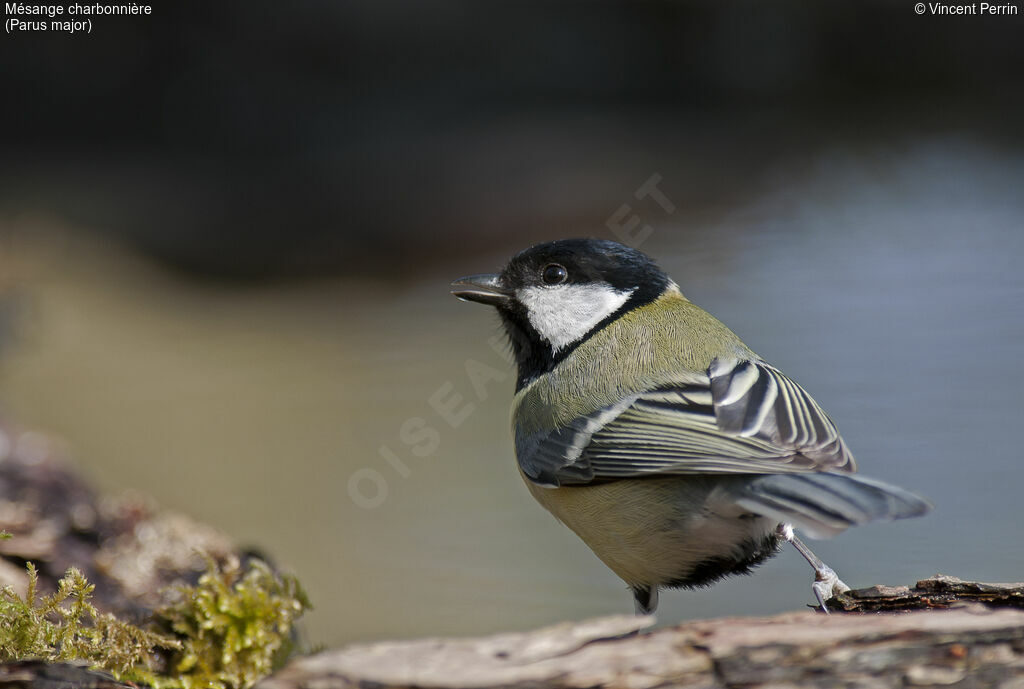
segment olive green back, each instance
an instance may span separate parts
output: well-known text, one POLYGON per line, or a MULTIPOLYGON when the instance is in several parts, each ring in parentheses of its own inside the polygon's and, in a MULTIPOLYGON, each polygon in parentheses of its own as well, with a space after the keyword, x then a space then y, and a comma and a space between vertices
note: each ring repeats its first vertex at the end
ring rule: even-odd
POLYGON ((732 331, 708 313, 685 298, 675 289, 671 289, 655 301, 626 313, 581 344, 548 374, 530 383, 517 394, 512 407, 513 425, 522 432, 529 433, 564 425, 575 419, 607 406, 633 394, 661 386, 706 380, 706 371, 715 357, 750 359, 758 358, 732 331))

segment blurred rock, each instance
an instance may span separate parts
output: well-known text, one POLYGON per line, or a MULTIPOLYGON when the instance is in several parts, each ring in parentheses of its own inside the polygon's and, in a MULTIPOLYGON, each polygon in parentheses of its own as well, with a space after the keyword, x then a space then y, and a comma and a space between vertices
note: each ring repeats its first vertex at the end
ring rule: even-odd
POLYGON ((38 660, 25 660, 0 665, 0 688, 5 689, 131 689, 137 685, 121 683, 110 674, 102 671, 88 669, 85 665, 67 662, 52 663, 38 660))
POLYGON ((238 550, 224 534, 184 516, 161 509, 143 495, 131 491, 115 497, 99 497, 82 481, 56 442, 43 435, 0 421, 0 525, 13 537, 0 542, 0 580, 22 591, 25 585, 24 564, 31 560, 39 571, 41 593, 50 593, 69 567, 77 567, 95 587, 93 603, 100 609, 127 620, 138 620, 164 602, 162 592, 175 584, 194 584, 207 566, 203 554, 221 563, 238 556, 238 550))

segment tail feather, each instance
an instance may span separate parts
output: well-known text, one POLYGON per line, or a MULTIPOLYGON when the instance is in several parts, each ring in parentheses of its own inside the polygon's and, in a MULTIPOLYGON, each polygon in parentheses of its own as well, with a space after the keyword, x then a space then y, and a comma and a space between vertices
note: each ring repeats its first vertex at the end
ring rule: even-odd
POLYGON ((875 480, 847 474, 823 472, 810 474, 784 474, 761 476, 745 484, 737 498, 737 504, 755 513, 777 519, 782 523, 790 523, 814 538, 825 538, 839 533, 849 527, 877 520, 901 519, 923 515, 931 509, 931 505, 925 500, 906 490, 875 480))

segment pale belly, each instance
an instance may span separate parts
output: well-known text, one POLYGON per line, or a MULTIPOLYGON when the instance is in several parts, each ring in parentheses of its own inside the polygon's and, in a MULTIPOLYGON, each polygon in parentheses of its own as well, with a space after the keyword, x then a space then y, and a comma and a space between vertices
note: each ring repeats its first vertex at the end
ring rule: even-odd
POLYGON ((592 486, 547 488, 536 485, 523 477, 533 496, 560 521, 574 531, 608 567, 632 587, 689 587, 705 585, 731 573, 743 573, 776 552, 779 540, 776 534, 777 522, 745 512, 729 499, 728 482, 733 478, 677 477, 621 480, 592 486))

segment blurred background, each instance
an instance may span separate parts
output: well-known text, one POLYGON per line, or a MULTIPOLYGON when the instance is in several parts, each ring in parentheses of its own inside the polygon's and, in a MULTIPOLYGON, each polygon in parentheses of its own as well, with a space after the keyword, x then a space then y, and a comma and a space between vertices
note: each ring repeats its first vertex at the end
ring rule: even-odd
MULTIPOLYGON (((937 505, 927 519, 856 529, 815 548, 851 585, 902 584, 939 572, 977 579, 1019 581, 1024 575, 1019 427, 1024 414, 1024 276, 1024 49, 1022 16, 919 16, 910 1, 819 2, 351 2, 157 2, 151 17, 95 17, 92 34, 11 33, 1 40, 4 106, 0 115, 0 415, 64 439, 92 481, 104 491, 139 489, 264 551, 305 581, 317 609, 306 619, 310 640, 329 645, 355 640, 509 630, 633 609, 624 586, 529 497, 516 472, 507 422, 513 384, 493 313, 447 295, 451 278, 498 269, 510 254, 534 242, 568 236, 629 237, 673 275, 686 295, 724 320, 756 351, 800 381, 835 418, 866 474, 921 492, 937 505), (455 428, 437 411, 447 404, 464 414, 455 428), (430 452, 403 441, 427 431, 430 452), (481 370, 505 379, 473 385, 481 370), (637 192, 655 182, 663 198, 637 192)), ((785 552, 756 573, 703 591, 663 594, 660 621, 791 610, 811 601, 812 572, 795 552, 785 552)))

